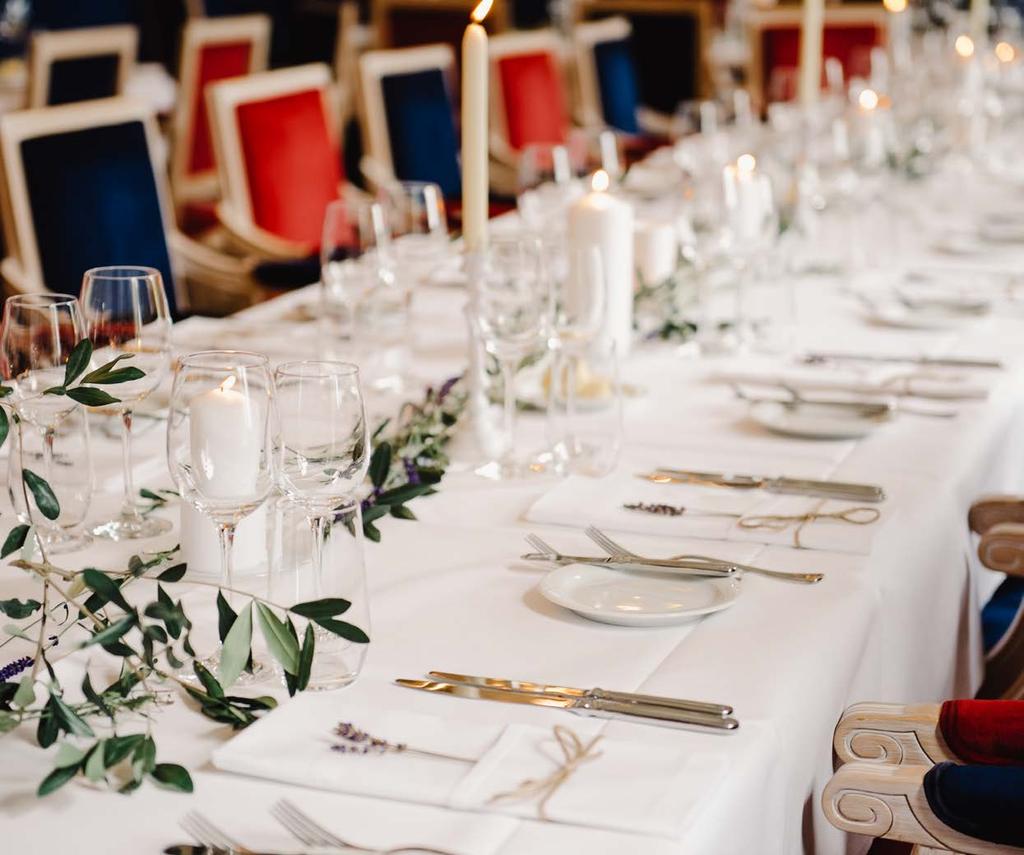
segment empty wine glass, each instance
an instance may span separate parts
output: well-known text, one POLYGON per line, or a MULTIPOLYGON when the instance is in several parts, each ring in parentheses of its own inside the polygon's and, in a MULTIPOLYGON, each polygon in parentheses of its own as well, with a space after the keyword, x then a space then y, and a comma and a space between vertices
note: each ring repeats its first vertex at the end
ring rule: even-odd
MULTIPOLYGON (((214 522, 219 532, 222 585, 228 597, 234 591, 233 552, 235 529, 239 522, 263 504, 274 485, 274 460, 279 443, 273 379, 265 355, 238 351, 204 351, 183 357, 175 371, 168 421, 167 450, 169 470, 183 500, 214 522)), ((258 662, 251 673, 242 677, 250 681, 263 675, 258 662)), ((205 660, 214 671, 219 666, 219 653, 205 660)))
POLYGON ((537 351, 550 336, 553 305, 550 283, 546 273, 541 242, 537 238, 493 237, 487 249, 472 308, 474 319, 485 350, 499 362, 503 385, 503 417, 504 451, 500 459, 478 471, 488 477, 505 478, 521 477, 532 471, 529 463, 519 460, 516 455, 516 375, 522 361, 537 351))
MULTIPOLYGON (((85 420, 83 409, 70 396, 46 394, 45 390, 64 385, 67 361, 74 348, 85 335, 78 300, 70 295, 56 294, 27 294, 10 297, 5 303, 3 330, 0 340, 4 376, 12 390, 10 401, 20 421, 18 429, 21 441, 11 455, 12 460, 28 446, 36 446, 24 435, 27 427, 39 432, 39 474, 48 482, 63 484, 63 479, 57 477, 58 462, 55 453, 56 433, 77 413, 85 420)), ((82 542, 66 534, 63 527, 68 515, 62 507, 63 519, 52 520, 32 513, 32 503, 28 500, 26 512, 29 522, 37 526, 44 544, 52 544, 63 550, 74 548, 82 542)), ((89 471, 89 458, 79 454, 76 465, 89 471)), ((24 484, 19 481, 22 502, 26 500, 24 484)), ((28 468, 24 459, 18 462, 23 470, 28 468)))
POLYGON ((399 181, 386 186, 381 193, 391 234, 391 249, 399 277, 411 282, 426 279, 449 255, 450 245, 445 203, 441 188, 436 183, 415 181, 399 181))
POLYGON ((518 168, 517 208, 525 229, 537 234, 564 233, 566 226, 566 212, 572 201, 582 195, 582 189, 577 179, 586 169, 586 139, 583 147, 557 144, 532 144, 525 147, 519 155, 518 168))
POLYGON ((98 409, 120 414, 122 424, 122 441, 124 497, 118 517, 93 527, 92 534, 115 540, 146 538, 171 530, 170 520, 141 516, 135 498, 131 445, 133 408, 160 385, 169 368, 171 349, 171 317, 160 271, 148 267, 117 266, 95 268, 86 272, 83 279, 81 306, 87 334, 93 345, 93 369, 121 357, 118 368, 137 368, 143 372, 143 377, 118 384, 112 392, 119 402, 98 409))

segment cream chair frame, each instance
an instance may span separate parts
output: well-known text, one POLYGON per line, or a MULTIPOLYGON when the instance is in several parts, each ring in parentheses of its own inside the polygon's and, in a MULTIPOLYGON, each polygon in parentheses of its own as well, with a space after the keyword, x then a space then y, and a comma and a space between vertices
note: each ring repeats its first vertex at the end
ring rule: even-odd
MULTIPOLYGON (((193 101, 202 50, 210 45, 247 41, 252 45, 248 73, 264 71, 268 67, 271 27, 270 17, 258 14, 218 18, 195 17, 188 19, 182 31, 179 68, 179 91, 172 122, 173 142, 170 165, 171 185, 176 203, 215 198, 219 188, 218 176, 216 167, 203 174, 188 174, 188 163, 193 143, 194 127, 193 101)), ((200 109, 206 109, 205 101, 200 104, 200 109)))
POLYGON ((307 65, 270 71, 214 83, 207 88, 207 99, 211 120, 222 198, 217 207, 218 218, 233 240, 242 249, 268 258, 291 259, 308 257, 313 249, 308 245, 285 239, 264 230, 254 222, 241 142, 235 115, 238 106, 251 101, 260 101, 315 89, 320 91, 328 127, 337 146, 340 140, 339 106, 330 68, 321 62, 307 65))
POLYGON ((191 240, 177 230, 170 208, 170 196, 162 166, 162 147, 154 112, 144 103, 130 98, 118 97, 16 112, 0 117, 0 159, 4 184, 2 195, 4 232, 8 255, 0 264, 0 274, 11 288, 21 293, 46 291, 21 152, 21 143, 32 138, 113 124, 141 122, 144 128, 157 190, 179 306, 198 308, 206 295, 197 293, 197 300, 183 287, 187 279, 217 291, 219 297, 241 305, 252 301, 251 264, 245 260, 225 256, 191 240))
POLYGON ((120 95, 124 93, 129 76, 135 65, 139 36, 137 28, 130 24, 108 26, 33 32, 29 45, 27 108, 46 107, 52 67, 55 62, 97 56, 118 55, 118 67, 115 94, 120 95))
POLYGON ((437 69, 448 78, 450 84, 455 85, 456 66, 454 50, 447 44, 434 44, 417 47, 369 51, 359 58, 359 116, 365 153, 361 166, 363 174, 373 185, 380 187, 397 180, 395 173, 383 93, 383 78, 394 75, 437 69))
POLYGON ((352 0, 343 0, 338 11, 338 25, 333 63, 339 94, 341 128, 346 128, 349 120, 358 110, 360 83, 359 58, 363 53, 374 48, 377 42, 375 28, 371 25, 360 24, 358 5, 352 0))

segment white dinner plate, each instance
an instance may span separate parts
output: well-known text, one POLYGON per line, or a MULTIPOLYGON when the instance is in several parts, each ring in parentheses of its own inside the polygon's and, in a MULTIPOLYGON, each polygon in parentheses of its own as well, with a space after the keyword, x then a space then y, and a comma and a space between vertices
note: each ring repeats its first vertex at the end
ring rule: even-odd
POLYGON ((933 308, 921 306, 913 309, 900 303, 892 302, 875 304, 866 310, 866 319, 875 324, 902 329, 923 330, 947 330, 956 329, 971 321, 975 321, 985 316, 975 312, 948 310, 938 306, 933 308))
POLYGON ((766 401, 752 404, 749 410, 749 417, 758 424, 771 431, 782 435, 808 439, 838 440, 860 438, 866 436, 891 419, 891 417, 864 417, 846 408, 815 404, 787 405, 781 402, 766 401))
POLYGON ((541 594, 551 602, 590 620, 622 626, 651 627, 676 624, 730 607, 739 595, 741 582, 733 578, 689 579, 666 573, 632 573, 585 565, 572 564, 560 567, 548 574, 540 584, 541 594))

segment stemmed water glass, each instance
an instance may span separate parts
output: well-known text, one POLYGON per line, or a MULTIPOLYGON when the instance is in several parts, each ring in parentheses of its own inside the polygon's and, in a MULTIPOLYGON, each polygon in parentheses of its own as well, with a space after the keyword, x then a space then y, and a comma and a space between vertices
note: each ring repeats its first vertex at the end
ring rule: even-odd
POLYGON ((135 367, 143 372, 143 377, 118 384, 113 394, 119 401, 102 408, 120 414, 122 425, 122 439, 124 495, 121 509, 117 517, 94 527, 92 533, 115 541, 152 537, 170 530, 170 521, 154 517, 143 517, 136 502, 133 475, 131 438, 133 409, 160 385, 169 367, 171 351, 171 317, 160 271, 147 267, 115 266, 89 269, 84 275, 81 298, 81 307, 87 335, 93 345, 93 368, 122 357, 119 367, 135 367))
POLYGON ((576 152, 570 145, 532 144, 523 149, 518 160, 517 204, 519 215, 526 229, 538 235, 564 232, 566 212, 571 202, 583 193, 577 178, 585 169, 585 153, 576 152))
MULTIPOLYGON (((235 590, 232 564, 235 529, 239 522, 263 504, 274 484, 274 460, 279 444, 279 430, 274 402, 274 384, 266 355, 240 351, 206 351, 188 355, 181 360, 175 372, 168 419, 167 450, 169 470, 183 500, 212 520, 219 533, 222 586, 229 594, 235 590)), ((218 668, 219 654, 206 659, 212 669, 218 668)), ((257 665, 248 679, 262 675, 257 665)))
POLYGON ((399 277, 412 281, 425 279, 447 258, 450 248, 445 202, 440 186, 435 183, 418 181, 398 181, 386 186, 381 192, 391 236, 391 249, 399 277))
POLYGON ((537 351, 550 336, 553 306, 551 285, 546 272, 541 241, 536 238, 495 237, 487 249, 473 299, 472 315, 485 350, 499 362, 503 384, 503 418, 504 450, 500 459, 478 470, 481 475, 497 478, 521 477, 533 471, 528 463, 516 457, 516 375, 522 361, 537 351))
MULTIPOLYGON (((79 302, 74 296, 60 294, 25 294, 10 297, 5 303, 0 350, 3 361, 3 374, 12 390, 10 402, 20 420, 17 430, 21 431, 28 425, 40 432, 42 477, 58 490, 64 479, 55 477, 57 463, 54 453, 54 445, 59 431, 68 425, 71 417, 81 406, 68 396, 47 394, 45 390, 63 385, 68 360, 74 348, 85 337, 79 302)), ((72 509, 62 507, 61 516, 52 521, 42 516, 33 520, 30 500, 25 507, 28 521, 37 526, 44 544, 62 552, 82 545, 82 538, 66 530, 72 509)), ((90 467, 86 458, 68 462, 73 466, 90 467)), ((91 492, 91 475, 87 482, 91 492)))

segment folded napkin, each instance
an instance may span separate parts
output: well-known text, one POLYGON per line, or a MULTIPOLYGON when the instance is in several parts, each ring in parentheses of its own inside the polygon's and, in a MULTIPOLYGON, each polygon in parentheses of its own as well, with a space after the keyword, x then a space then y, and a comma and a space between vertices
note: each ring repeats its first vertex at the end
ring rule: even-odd
MULTIPOLYGON (((535 795, 494 799, 499 794, 519 791, 524 782, 549 779, 566 763, 553 731, 545 727, 475 723, 399 710, 384 710, 339 701, 338 695, 309 693, 298 696, 266 716, 213 753, 213 764, 221 770, 314 788, 470 810, 538 818, 546 788, 535 795), (461 757, 466 761, 407 751, 400 753, 340 753, 331 749, 339 716, 376 737, 406 744, 409 748, 461 757)), ((707 750, 694 750, 694 741, 679 733, 679 749, 617 739, 600 739, 591 753, 597 755, 580 761, 544 802, 544 818, 554 822, 606 828, 677 838, 694 815, 701 794, 714 788, 724 775, 728 758, 714 750, 718 740, 712 737, 707 750)), ((585 745, 593 739, 594 723, 569 717, 559 731, 585 745)))
MULTIPOLYGON (((868 525, 842 521, 830 515, 869 505, 801 496, 778 495, 759 490, 745 490, 687 484, 653 483, 636 475, 640 469, 620 467, 616 472, 599 480, 569 476, 539 498, 526 512, 526 521, 580 528, 591 525, 615 531, 649 535, 670 536, 790 546, 827 551, 866 554, 870 552, 872 540, 884 517, 868 525), (680 515, 650 513, 623 507, 635 503, 688 509, 680 515), (729 513, 736 516, 714 516, 710 513, 729 513)), ((858 511, 852 519, 869 519, 875 515, 858 511)), ((881 512, 885 506, 871 506, 881 512)))

